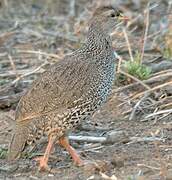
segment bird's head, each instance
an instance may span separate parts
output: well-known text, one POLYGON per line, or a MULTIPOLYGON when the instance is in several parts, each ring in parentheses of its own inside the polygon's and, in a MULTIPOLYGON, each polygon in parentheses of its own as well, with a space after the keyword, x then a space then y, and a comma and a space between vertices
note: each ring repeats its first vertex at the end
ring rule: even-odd
POLYGON ((127 20, 128 18, 124 16, 122 11, 118 9, 114 8, 111 6, 105 6, 97 8, 93 14, 93 15, 90 22, 90 26, 98 26, 96 27, 100 29, 104 32, 107 33, 111 33, 114 29, 117 26, 121 24, 127 20))

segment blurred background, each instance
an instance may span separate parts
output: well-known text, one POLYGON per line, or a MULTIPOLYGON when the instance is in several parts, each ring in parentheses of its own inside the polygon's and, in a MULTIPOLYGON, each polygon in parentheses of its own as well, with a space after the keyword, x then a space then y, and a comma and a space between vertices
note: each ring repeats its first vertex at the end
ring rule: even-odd
MULTIPOLYGON (((34 164, 29 170, 26 161, 21 161, 16 171, 9 172, 10 167, 4 164, 9 140, 14 120, 15 111, 18 101, 34 80, 40 73, 44 72, 47 67, 63 58, 66 54, 70 53, 81 46, 85 39, 88 28, 88 21, 96 7, 105 4, 111 4, 115 7, 120 7, 126 16, 130 19, 126 25, 121 29, 115 29, 111 35, 113 42, 114 51, 118 52, 117 69, 117 75, 114 85, 111 97, 107 103, 93 118, 83 125, 86 128, 81 128, 75 132, 80 135, 101 136, 114 131, 118 131, 122 132, 114 143, 109 145, 95 144, 91 142, 79 143, 73 142, 74 146, 79 149, 83 156, 99 161, 95 168, 77 169, 71 164, 70 160, 65 158, 64 152, 57 149, 55 156, 60 154, 62 157, 62 163, 57 160, 53 160, 53 167, 59 168, 59 174, 52 175, 52 179, 97 179, 157 179, 172 179, 172 149, 171 145, 172 141, 172 125, 171 121, 172 115, 172 0, 114 0, 108 1, 98 0, 62 0, 0 0, 0 165, 0 178, 3 179, 6 177, 14 179, 17 173, 21 179, 31 178, 34 168, 34 164)), ((33 177, 48 179, 48 175, 44 177, 40 174, 33 177)), ((43 150, 38 147, 38 152, 43 150)))

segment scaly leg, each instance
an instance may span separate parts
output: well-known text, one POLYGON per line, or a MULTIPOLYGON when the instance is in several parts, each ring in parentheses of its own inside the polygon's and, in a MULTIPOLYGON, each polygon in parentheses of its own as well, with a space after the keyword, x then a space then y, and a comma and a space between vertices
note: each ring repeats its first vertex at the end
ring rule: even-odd
POLYGON ((47 147, 46 148, 44 155, 40 157, 35 158, 36 161, 39 161, 40 165, 39 166, 39 170, 45 170, 50 171, 50 168, 48 166, 48 160, 51 152, 52 146, 53 146, 55 141, 55 137, 51 136, 50 136, 47 147))
POLYGON ((70 145, 68 141, 67 137, 61 137, 59 140, 59 144, 65 148, 69 153, 72 157, 73 159, 76 164, 76 165, 81 166, 84 164, 83 162, 77 153, 75 149, 71 146, 70 145))

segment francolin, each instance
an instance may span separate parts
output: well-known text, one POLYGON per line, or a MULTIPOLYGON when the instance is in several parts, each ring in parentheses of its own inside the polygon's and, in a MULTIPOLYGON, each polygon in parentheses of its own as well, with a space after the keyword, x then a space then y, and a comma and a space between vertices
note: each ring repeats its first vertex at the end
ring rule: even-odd
POLYGON ((95 112, 107 99, 112 87, 112 83, 115 76, 115 68, 116 60, 112 46, 110 34, 116 26, 125 20, 120 11, 110 6, 106 7, 100 7, 96 9, 89 23, 89 29, 85 43, 78 49, 71 54, 64 57, 64 59, 54 64, 50 67, 34 81, 31 87, 21 99, 17 107, 15 119, 16 119, 12 137, 8 153, 8 160, 17 160, 26 146, 34 143, 43 136, 48 136, 48 143, 44 155, 36 159, 40 162, 39 167, 42 170, 48 170, 48 161, 51 150, 54 144, 57 143, 64 147, 70 154, 77 165, 82 165, 83 163, 76 151, 70 146, 67 137, 67 132, 72 129, 77 127, 81 122, 85 120, 95 112))

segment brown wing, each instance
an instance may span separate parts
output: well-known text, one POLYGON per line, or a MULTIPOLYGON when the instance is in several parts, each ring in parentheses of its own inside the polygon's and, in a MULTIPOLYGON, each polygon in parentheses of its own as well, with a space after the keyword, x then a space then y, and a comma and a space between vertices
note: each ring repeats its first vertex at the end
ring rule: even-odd
POLYGON ((21 99, 18 106, 16 113, 16 118, 17 122, 25 121, 48 113, 59 109, 68 108, 72 107, 73 102, 81 98, 82 95, 86 89, 86 85, 88 80, 88 76, 90 67, 89 63, 78 61, 76 57, 72 59, 71 55, 70 58, 71 59, 67 58, 53 65, 36 80, 34 81, 32 86, 27 92, 21 99))

